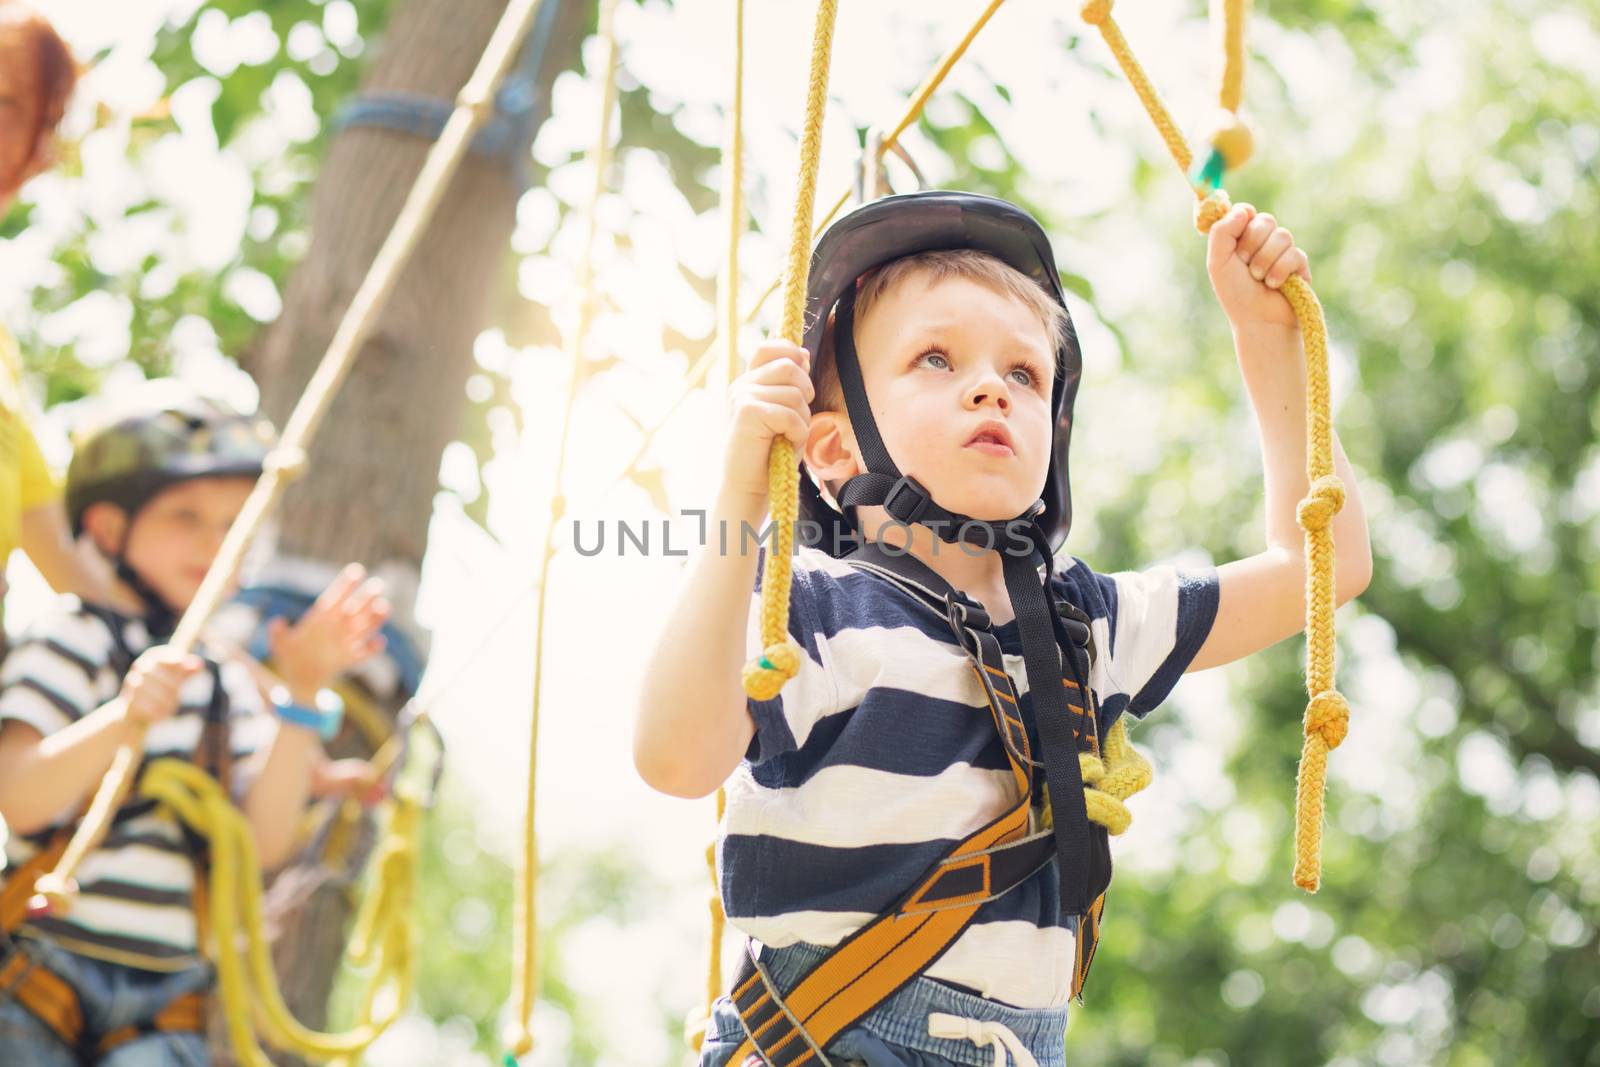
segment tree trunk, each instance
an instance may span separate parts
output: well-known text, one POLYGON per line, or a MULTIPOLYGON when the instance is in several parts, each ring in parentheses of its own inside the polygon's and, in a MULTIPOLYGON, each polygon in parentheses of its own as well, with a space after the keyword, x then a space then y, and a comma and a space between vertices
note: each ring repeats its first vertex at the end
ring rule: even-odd
MULTIPOLYGON (((508 160, 473 154, 462 166, 315 440, 306 477, 290 489, 280 512, 276 547, 281 557, 331 568, 355 559, 387 579, 401 627, 415 630, 410 618, 444 446, 459 435, 474 339, 484 326, 491 296, 501 286, 519 187, 508 160)), ((313 192, 310 247, 287 285, 282 315, 246 362, 261 388, 262 408, 281 428, 397 215, 432 143, 427 137, 355 125, 334 138, 313 192)), ((394 12, 363 85, 364 92, 404 92, 450 102, 472 73, 507 0, 407 0, 394 12)), ((311 887, 302 869, 287 871, 274 888, 275 955, 285 999, 300 1020, 315 1027, 326 1026, 328 994, 342 953, 350 910, 341 887, 311 887)), ((551 84, 559 71, 575 65, 591 5, 585 0, 547 0, 528 41, 537 89, 531 128, 547 119, 551 84)), ((229 1061, 215 1041, 218 1062, 229 1061)))

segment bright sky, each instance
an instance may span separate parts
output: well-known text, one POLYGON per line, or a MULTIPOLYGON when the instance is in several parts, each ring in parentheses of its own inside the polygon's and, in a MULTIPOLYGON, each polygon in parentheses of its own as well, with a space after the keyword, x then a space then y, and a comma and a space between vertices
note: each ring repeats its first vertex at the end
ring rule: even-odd
MULTIPOLYGON (((679 559, 615 555, 614 528, 604 557, 563 552, 553 565, 542 728, 539 827, 544 854, 616 844, 633 850, 666 887, 657 914, 641 927, 585 926, 567 950, 575 982, 616 1018, 654 1019, 659 988, 699 989, 704 947, 704 846, 712 830, 711 805, 656 796, 633 775, 628 745, 641 650, 682 579, 679 559), (624 952, 637 963, 620 978, 611 961, 624 952)), ((507 855, 521 814, 534 626, 531 595, 490 635, 482 631, 532 581, 547 518, 566 369, 556 350, 511 351, 493 330, 479 339, 480 362, 509 374, 529 432, 519 440, 502 424, 483 482, 491 494, 490 537, 464 517, 454 496, 440 494, 418 611, 433 632, 435 682, 477 651, 467 678, 443 695, 435 711, 452 749, 455 782, 480 814, 482 835, 507 855)), ((1161 203, 1129 203, 1130 146, 1153 138, 1127 89, 1103 75, 1098 42, 1086 45, 1094 64, 1065 52, 1061 4, 1015 0, 998 14, 950 81, 982 105, 1021 157, 1042 201, 1059 206, 1058 255, 1095 284, 1101 313, 1119 319, 1159 303, 1170 255, 1152 233, 1190 210, 1179 183, 1161 203), (991 88, 998 74, 1012 94, 1008 105, 991 88)), ((716 213, 694 217, 651 154, 625 153, 618 188, 602 205, 601 286, 626 313, 603 315, 591 339, 597 351, 621 354, 637 371, 581 396, 565 485, 569 512, 591 541, 598 523, 649 522, 658 549, 661 519, 637 487, 608 488, 639 438, 635 420, 652 424, 675 394, 686 360, 658 352, 664 324, 696 337, 710 331, 713 312, 682 283, 678 262, 706 276, 717 270, 724 231, 716 213), (631 240, 625 255, 608 238, 621 231, 631 240)), ((247 229, 273 223, 250 215, 247 165, 315 132, 303 88, 291 80, 273 88, 273 121, 219 154, 198 85, 172 101, 181 130, 129 168, 124 135, 108 129, 85 142, 86 181, 36 183, 37 220, 0 267, 0 315, 35 315, 18 300, 54 232, 87 213, 109 228, 91 254, 108 269, 128 271, 154 246, 175 262, 221 266, 247 229), (154 193, 176 205, 181 227, 121 219, 122 207, 154 193)), ((982 5, 884 2, 842 5, 819 203, 832 203, 854 166, 850 126, 895 121, 909 91, 982 5)), ((750 0, 746 72, 751 212, 768 231, 786 234, 812 5, 750 0)), ((621 5, 618 28, 626 71, 666 101, 682 101, 681 128, 716 144, 731 74, 730 2, 621 5)), ((1235 840, 1264 833, 1250 814, 1226 811, 1233 792, 1222 771, 1234 720, 1206 718, 1207 745, 1174 744, 1139 809, 1140 830, 1118 854, 1124 871, 1169 871, 1197 822, 1223 818, 1235 840)), ((194 9, 197 0, 58 0, 50 12, 81 55, 116 46, 83 93, 132 114, 156 101, 162 86, 146 58, 160 19, 194 9)), ((518 207, 522 291, 572 321, 583 214, 575 210, 557 232, 557 202, 582 205, 590 178, 583 161, 562 165, 518 207)), ((1188 129, 1205 116, 1213 61, 1204 28, 1178 0, 1142 0, 1117 12, 1188 129)), ((1131 463, 1160 415, 1159 401, 1117 377, 1121 354, 1091 309, 1073 303, 1087 358, 1086 382, 1119 411, 1075 447, 1095 455, 1122 448, 1131 463)), ((701 393, 682 406, 654 449, 675 508, 709 503, 718 473, 720 401, 701 393)), ((1355 135, 1357 117, 1336 106, 1348 58, 1339 45, 1281 40, 1280 64, 1297 72, 1292 106, 1322 114, 1317 140, 1296 139, 1294 151, 1335 158, 1355 135)), ((1384 772, 1406 754, 1401 732, 1370 714, 1333 771, 1336 786, 1380 795, 1388 817, 1401 818, 1410 799, 1384 772)), ((125 352, 129 306, 103 293, 45 316, 45 338, 113 361, 125 352)), ((554 113, 534 151, 555 164, 592 142, 598 87, 568 74, 557 83, 554 113)), ((252 406, 255 387, 219 352, 209 326, 196 320, 179 329, 180 372, 252 406)), ((219 71, 265 58, 261 15, 206 23, 203 57, 219 71)), ((616 1027, 608 1064, 659 1064, 667 1054, 653 1025, 616 1027)), ((1375 656, 1377 676, 1355 679, 1355 690, 1398 710, 1417 697, 1417 682, 1375 656)), ((1173 705, 1180 723, 1228 702, 1225 673, 1188 678, 1173 705)), ((437 1033, 407 1030, 384 1044, 375 1064, 444 1063, 437 1033)), ((764 235, 743 242, 745 304, 774 277, 782 250, 764 235)), ((18 556, 8 620, 17 626, 43 601, 41 586, 18 556)), ((237 278, 239 303, 265 321, 279 308, 269 279, 237 278)), ((443 484, 471 496, 479 480, 462 445, 445 455, 443 484)), ((322 35, 349 45, 353 12, 339 0, 327 5, 322 35)), ((1085 510, 1113 475, 1090 467, 1074 478, 1085 510)), ((1350 640, 1380 650, 1387 630, 1355 625, 1350 640)), ((45 426, 61 460, 63 411, 45 426)), ((935 185, 940 168, 908 138, 935 185)), ((673 529, 675 547, 689 544, 692 521, 673 529)), ((557 1040, 533 1062, 561 1062, 557 1040)), ((1239 869, 1236 877, 1278 879, 1281 873, 1239 869)), ((1191 846, 1182 862, 1207 863, 1191 846)), ((319 46, 305 34, 291 48, 319 46)))

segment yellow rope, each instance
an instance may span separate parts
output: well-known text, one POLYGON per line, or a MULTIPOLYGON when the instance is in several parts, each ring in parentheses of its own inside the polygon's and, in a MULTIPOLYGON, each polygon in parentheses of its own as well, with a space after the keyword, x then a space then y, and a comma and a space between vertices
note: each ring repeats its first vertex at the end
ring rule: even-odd
MULTIPOLYGON (((734 29, 734 72, 724 151, 725 177, 723 191, 723 208, 727 230, 727 244, 721 288, 721 341, 726 355, 724 385, 730 385, 739 372, 738 337, 739 242, 744 230, 743 183, 743 81, 745 43, 744 22, 744 0, 735 0, 734 29)), ((707 846, 705 855, 711 886, 709 897, 710 935, 707 965, 706 997, 701 1011, 686 1023, 685 1037, 690 1048, 697 1054, 702 1047, 714 1005, 722 989, 722 948, 726 915, 721 900, 714 841, 707 846)), ((726 807, 726 792, 719 787, 716 794, 716 817, 719 825, 726 807)))
POLYGON ((1245 71, 1244 30, 1246 0, 1220 0, 1220 24, 1223 59, 1218 95, 1220 112, 1213 129, 1207 139, 1223 170, 1236 170, 1249 160, 1254 148, 1254 133, 1240 116, 1245 71))
POLYGON ((1245 0, 1221 0, 1224 64, 1219 92, 1219 104, 1225 111, 1236 112, 1241 108, 1244 77, 1244 16, 1245 0))
POLYGON ((351 961, 371 968, 362 994, 359 1025, 343 1033, 322 1033, 306 1028, 295 1019, 283 1001, 264 932, 261 883, 251 827, 215 780, 191 763, 175 759, 154 760, 141 781, 140 796, 164 804, 181 821, 208 840, 210 861, 207 927, 209 951, 217 967, 219 992, 234 1053, 243 1067, 272 1067, 259 1041, 298 1055, 347 1063, 369 1046, 403 1011, 410 998, 414 976, 414 929, 410 919, 414 897, 422 806, 406 791, 398 791, 392 802, 388 829, 378 852, 374 887, 359 913, 351 949, 351 961), (380 1013, 379 999, 387 1001, 380 1013))
POLYGON ((590 156, 593 167, 584 251, 578 282, 580 300, 577 320, 566 344, 569 378, 555 467, 551 511, 540 562, 537 605, 533 689, 528 756, 527 796, 518 869, 513 936, 513 976, 510 1003, 511 1016, 501 1037, 509 1058, 521 1057, 533 1049, 531 1023, 538 990, 537 917, 538 844, 536 831, 538 746, 550 562, 555 555, 554 536, 565 508, 561 485, 572 425, 572 414, 579 385, 585 375, 584 358, 585 343, 595 312, 594 251, 597 240, 599 202, 605 191, 613 113, 615 109, 617 53, 614 29, 615 0, 604 0, 597 32, 605 52, 601 65, 602 90, 598 128, 590 156))
MULTIPOLYGON (((1126 718, 1120 718, 1106 734, 1102 757, 1087 753, 1079 753, 1080 769, 1084 784, 1085 806, 1089 820, 1106 828, 1114 836, 1124 833, 1131 824, 1132 817, 1124 802, 1134 794, 1148 787, 1152 780, 1152 770, 1148 761, 1127 739, 1126 718)), ((1045 801, 1045 822, 1050 825, 1053 819, 1048 792, 1045 801)))
POLYGON ((1192 162, 1192 154, 1183 136, 1111 14, 1112 0, 1089 0, 1081 7, 1081 15, 1085 22, 1097 28, 1145 108, 1178 168, 1187 174, 1192 162))
POLYGON ((966 32, 925 79, 921 86, 914 92, 900 121, 885 135, 878 154, 880 158, 920 116, 929 100, 973 42, 992 16, 1005 0, 990 0, 966 32))
POLYGON ((1327 341, 1322 308, 1311 286, 1300 277, 1292 276, 1281 289, 1294 309, 1300 326, 1307 367, 1307 471, 1310 490, 1297 509, 1297 520, 1305 532, 1307 622, 1306 681, 1309 700, 1304 723, 1305 738, 1297 783, 1294 882, 1303 889, 1315 893, 1320 883, 1320 854, 1327 754, 1341 743, 1348 731, 1349 705, 1336 688, 1335 595, 1335 553, 1330 523, 1344 503, 1344 487, 1333 471, 1332 429, 1327 341))
MULTIPOLYGON (((223 542, 200 587, 178 625, 170 644, 182 652, 192 652, 210 617, 227 596, 246 551, 292 479, 302 472, 312 439, 372 328, 465 154, 474 133, 493 109, 495 88, 515 58, 518 45, 531 25, 540 0, 514 0, 498 25, 476 70, 458 95, 456 108, 428 155, 402 209, 345 314, 328 349, 289 418, 281 440, 223 542)), ((37 879, 35 907, 45 907, 57 916, 66 914, 76 897, 75 873, 83 860, 99 844, 130 787, 142 757, 145 729, 140 726, 120 748, 56 868, 37 879)))
MULTIPOLYGON (((1344 502, 1344 488, 1333 472, 1332 429, 1326 327, 1321 305, 1308 282, 1292 275, 1280 289, 1296 314, 1305 352, 1307 379, 1307 467, 1309 492, 1297 509, 1297 519, 1305 532, 1306 576, 1307 691, 1310 698, 1304 718, 1305 737, 1297 785, 1294 884, 1313 893, 1320 884, 1320 850, 1328 752, 1342 742, 1348 730, 1349 706, 1335 686, 1334 551, 1330 523, 1344 502)), ((1178 166, 1187 175, 1192 154, 1147 80, 1111 15, 1112 0, 1088 0, 1080 10, 1084 19, 1099 30, 1140 97, 1178 166)), ((1209 191, 1196 185, 1196 226, 1203 234, 1228 211, 1228 197, 1220 188, 1209 191)), ((1242 5, 1229 0, 1224 17, 1232 17, 1234 29, 1225 33, 1234 77, 1242 78, 1242 5)))
MULTIPOLYGON (((761 633, 765 653, 743 669, 743 686, 749 697, 767 701, 777 695, 785 681, 797 672, 800 652, 787 633, 794 527, 797 514, 799 472, 793 444, 781 436, 774 438, 769 458, 770 512, 774 537, 767 553, 761 608, 761 633)), ((779 336, 796 346, 802 342, 816 184, 837 0, 818 0, 804 126, 800 146, 799 176, 785 279, 785 297, 779 336)))
POLYGON ((723 157, 725 170, 723 190, 723 211, 727 228, 727 243, 724 269, 719 296, 721 308, 721 340, 725 358, 725 385, 732 383, 741 368, 738 356, 739 306, 739 243, 745 228, 743 177, 743 138, 744 0, 736 0, 734 22, 734 74, 723 157))

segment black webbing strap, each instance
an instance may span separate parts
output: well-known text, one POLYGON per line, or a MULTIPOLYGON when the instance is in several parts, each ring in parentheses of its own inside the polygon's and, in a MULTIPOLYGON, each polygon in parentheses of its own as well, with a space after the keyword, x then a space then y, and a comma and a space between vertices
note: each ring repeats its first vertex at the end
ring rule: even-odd
MULTIPOLYGON (((1001 553, 1003 577, 1015 612, 1042 750, 1041 756, 1049 792, 1061 890, 1061 912, 1070 916, 1083 916, 1109 883, 1109 847, 1104 830, 1089 822, 1083 794, 1084 784, 1078 758, 1080 746, 1096 753, 1097 744, 1086 664, 1080 663, 1075 641, 1066 642, 1075 652, 1064 657, 1057 636, 1066 629, 1038 572, 1038 554, 1052 558, 1042 532, 1037 532, 1034 554, 1001 553)), ((969 599, 919 559, 902 550, 895 551, 870 540, 845 557, 846 562, 866 565, 909 581, 913 594, 970 603, 969 599)))

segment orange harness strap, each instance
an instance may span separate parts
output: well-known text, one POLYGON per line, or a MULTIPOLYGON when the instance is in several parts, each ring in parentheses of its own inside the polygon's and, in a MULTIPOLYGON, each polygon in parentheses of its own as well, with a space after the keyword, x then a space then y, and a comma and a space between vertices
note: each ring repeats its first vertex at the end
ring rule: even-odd
MULTIPOLYGON (((70 984, 18 950, 0 957, 0 996, 10 996, 41 1021, 68 1047, 82 1055, 86 1028, 79 997, 70 984)), ((28 904, 37 877, 55 866, 69 839, 69 833, 65 831, 6 877, 0 888, 0 949, 27 918, 28 904)), ((122 1027, 105 1034, 94 1046, 92 1059, 97 1060, 122 1045, 153 1032, 206 1032, 206 998, 198 992, 177 997, 143 1025, 122 1027)), ((197 915, 203 914, 203 881, 198 881, 195 902, 197 915)))
POLYGON ((152 1033, 167 1032, 190 1032, 204 1034, 206 1027, 205 1010, 206 1004, 204 996, 199 993, 189 993, 175 999, 157 1013, 149 1023, 141 1026, 126 1026, 107 1033, 98 1043, 95 1050, 95 1057, 103 1057, 119 1046, 152 1033))
POLYGON ((77 1049, 82 1038, 85 1024, 77 994, 69 984, 19 951, 9 956, 0 968, 0 995, 10 996, 45 1024, 70 1048, 77 1049))

